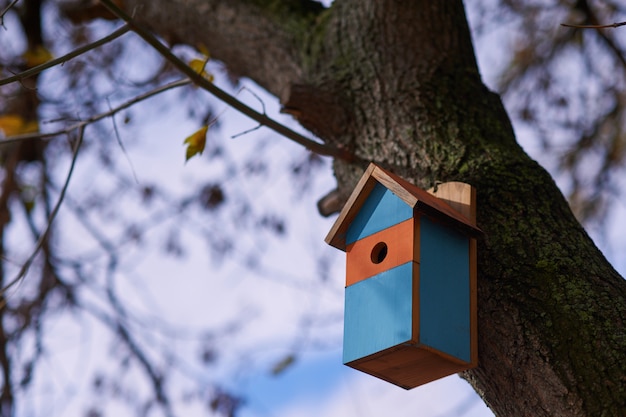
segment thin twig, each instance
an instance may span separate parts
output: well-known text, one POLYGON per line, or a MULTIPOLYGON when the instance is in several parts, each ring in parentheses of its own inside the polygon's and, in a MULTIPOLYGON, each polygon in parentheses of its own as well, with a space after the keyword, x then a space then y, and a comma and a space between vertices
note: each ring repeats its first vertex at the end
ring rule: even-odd
POLYGON ((161 86, 143 94, 139 95, 111 110, 91 117, 58 131, 43 133, 33 133, 11 136, 4 139, 0 140, 0 146, 21 141, 35 139, 45 139, 68 133, 74 130, 79 129, 108 117, 112 116, 120 111, 125 109, 146 99, 159 94, 167 90, 190 84, 192 82, 188 79, 181 79, 161 86))
POLYGON ((156 397, 157 402, 162 406, 167 416, 173 416, 170 403, 164 389, 164 378, 155 368, 151 363, 146 354, 138 345, 132 336, 127 326, 123 324, 121 319, 128 319, 128 315, 114 291, 114 279, 117 266, 117 257, 111 254, 107 268, 106 279, 106 292, 109 302, 120 318, 116 326, 116 332, 126 344, 147 374, 152 384, 156 397))
POLYGON ((573 28, 588 29, 595 29, 616 28, 622 26, 626 26, 626 22, 618 22, 620 23, 616 23, 604 25, 580 25, 564 23, 561 23, 561 26, 573 28))
POLYGON ((37 74, 45 70, 70 60, 111 41, 121 36, 130 31, 129 25, 124 25, 110 34, 92 43, 85 45, 58 58, 51 60, 22 72, 0 80, 0 86, 24 79, 37 74))
POLYGON ((262 124, 258 124, 258 125, 252 128, 244 130, 244 131, 238 133, 231 136, 231 139, 235 139, 239 137, 247 134, 257 130, 262 127, 262 124))
POLYGON ((1 12, 0 13, 0 26, 4 27, 6 30, 6 28, 4 25, 4 17, 6 14, 19 0, 14 0, 1 12))
POLYGON ((329 146, 312 140, 279 123, 265 115, 258 112, 244 104, 209 81, 195 71, 171 52, 169 48, 163 44, 147 30, 141 26, 130 16, 110 0, 99 0, 108 10, 131 26, 132 30, 156 50, 177 69, 186 75, 197 85, 252 119, 314 152, 323 155, 338 158, 352 163, 358 158, 346 150, 329 146))
POLYGON ((7 290, 19 282, 26 275, 36 256, 41 249, 49 234, 54 220, 56 217, 63 201, 70 182, 84 137, 85 126, 82 126, 78 132, 78 139, 75 145, 69 170, 62 188, 56 203, 48 219, 46 227, 36 243, 35 247, 31 254, 23 264, 15 278, 14 278, 0 290, 0 294, 5 294, 7 290))
MULTIPOLYGON (((166 416, 172 416, 174 415, 170 404, 165 392, 164 381, 162 377, 150 362, 146 354, 132 337, 132 333, 128 327, 121 321, 128 318, 123 314, 118 318, 111 317, 109 313, 104 311, 94 304, 92 305, 82 302, 81 306, 83 310, 111 329, 119 337, 139 363, 140 367, 145 371, 152 384, 157 401, 162 408, 166 416)), ((119 316, 121 314, 116 308, 116 312, 119 316)), ((119 304, 117 301, 114 305, 119 304)))
POLYGON ((262 107, 263 111, 263 115, 266 115, 266 110, 264 102, 256 93, 247 87, 246 86, 242 86, 244 87, 241 87, 240 92, 242 91, 246 91, 249 93, 259 101, 262 107))
MULTIPOLYGON (((115 115, 112 115, 111 118, 117 142, 128 163, 136 183, 139 184, 139 181, 135 170, 129 155, 122 141, 115 119, 115 115)), ((107 98, 107 102, 110 112, 112 109, 109 100, 107 98)))
MULTIPOLYGON (((626 22, 622 22, 620 23, 615 23, 608 25, 600 25, 596 24, 588 25, 581 25, 561 24, 566 27, 579 28, 585 29, 588 28, 597 30, 601 40, 605 42, 609 49, 613 51, 617 60, 621 63, 623 68, 626 69, 626 59, 620 47, 609 36, 606 32, 597 29, 612 28, 616 28, 620 26, 625 26, 626 22)), ((591 22, 596 23, 599 21, 592 9, 586 4, 586 11, 587 17, 591 22)))
MULTIPOLYGON (((237 94, 237 95, 243 91, 247 91, 248 92, 259 101, 262 107, 263 113, 263 115, 266 115, 266 112, 265 105, 262 99, 253 91, 245 86, 244 86, 242 87, 241 87, 237 94)), ((234 139, 252 132, 257 130, 262 127, 262 124, 258 124, 257 126, 231 136, 231 139, 234 139)))

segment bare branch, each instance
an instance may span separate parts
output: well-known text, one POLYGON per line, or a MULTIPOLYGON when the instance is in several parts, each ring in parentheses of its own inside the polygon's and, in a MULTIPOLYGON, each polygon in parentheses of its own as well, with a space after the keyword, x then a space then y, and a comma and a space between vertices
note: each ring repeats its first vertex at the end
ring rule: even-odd
POLYGON ((245 86, 244 86, 240 89, 240 93, 242 91, 246 91, 248 92, 259 101, 262 107, 263 111, 263 115, 266 115, 265 103, 263 101, 255 92, 245 86))
POLYGON ((51 60, 10 77, 0 80, 0 86, 28 78, 54 66, 61 64, 111 41, 121 36, 130 31, 129 25, 124 25, 109 35, 89 44, 83 46, 61 57, 51 60))
MULTIPOLYGON (((15 278, 14 278, 0 290, 0 295, 4 294, 7 290, 19 282, 26 274, 48 235, 53 221, 58 211, 63 200, 69 184, 77 158, 79 149, 83 141, 85 128, 90 124, 107 117, 112 116, 118 112, 134 104, 172 88, 178 87, 184 85, 189 84, 190 80, 180 80, 165 85, 138 96, 131 100, 107 112, 92 117, 63 130, 52 133, 24 135, 16 136, 0 141, 0 145, 24 140, 57 136, 61 134, 68 134, 74 130, 79 130, 78 139, 74 151, 70 168, 63 187, 62 188, 58 200, 49 217, 46 228, 38 240, 32 253, 24 263, 15 278)), ((0 310, 7 302, 3 298, 0 306, 0 310)))
POLYGON ((163 56, 166 60, 190 78, 194 83, 207 91, 222 101, 233 107, 245 115, 291 140, 318 154, 338 158, 350 162, 356 162, 358 158, 347 150, 333 147, 314 141, 296 132, 247 106, 209 81, 195 71, 175 55, 152 34, 136 22, 126 13, 109 0, 100 0, 102 4, 114 14, 127 23, 132 29, 136 33, 163 56))
MULTIPOLYGON (((119 317, 116 319, 95 306, 88 305, 84 302, 81 306, 85 311, 97 319, 103 324, 109 327, 121 340, 138 362, 150 380, 158 403, 162 408, 165 414, 169 417, 174 415, 165 390, 163 378, 151 363, 145 352, 140 347, 132 336, 127 325, 123 323, 122 319, 126 319, 124 312, 119 310, 119 301, 115 298, 109 299, 119 317)), ((113 257, 109 261, 108 273, 112 273, 116 263, 115 258, 113 257)))
MULTIPOLYGON (((127 161, 131 170, 136 183, 138 184, 139 182, 137 175, 131 160, 122 141, 117 124, 115 120, 115 116, 112 114, 111 118, 117 142, 127 161)), ((112 110, 107 98, 107 104, 109 104, 109 110, 112 110)))
POLYGON ((87 119, 74 124, 64 129, 46 133, 34 133, 11 136, 0 141, 0 146, 7 144, 28 140, 37 139, 45 139, 69 133, 74 130, 79 129, 108 117, 115 115, 116 113, 153 96, 157 95, 167 90, 190 84, 192 82, 187 79, 181 79, 161 86, 143 94, 139 95, 128 101, 108 111, 91 117, 87 119))
MULTIPOLYGON (((32 253, 24 263, 15 278, 14 278, 0 290, 0 294, 4 295, 6 291, 21 280, 26 275, 36 256, 44 244, 50 232, 54 220, 58 212, 63 201, 70 182, 84 137, 85 125, 79 129, 77 141, 75 145, 69 170, 57 201, 48 219, 47 224, 45 229, 39 238, 32 253)), ((0 309, 4 307, 4 305, 0 305, 0 309)), ((3 298, 3 302, 7 301, 3 298)))
POLYGON ((0 12, 0 26, 5 27, 4 24, 4 17, 6 14, 19 0, 13 0, 5 9, 0 12))
POLYGON ((239 137, 247 134, 257 130, 263 126, 260 124, 254 127, 243 131, 231 136, 231 139, 235 139, 239 137))
MULTIPOLYGON (((154 367, 147 356, 134 340, 126 325, 120 320, 115 327, 116 334, 118 334, 141 365, 151 381, 156 397, 157 402, 159 403, 168 417, 172 417, 173 415, 169 401, 164 389, 164 382, 163 377, 154 367)), ((107 269, 107 284, 106 293, 110 304, 121 318, 127 318, 126 312, 114 292, 114 276, 117 265, 117 258, 111 255, 107 269)))
POLYGON ((616 23, 604 25, 580 25, 564 23, 561 23, 561 26, 573 28, 588 29, 596 29, 615 28, 626 25, 626 22, 618 22, 620 23, 616 23))

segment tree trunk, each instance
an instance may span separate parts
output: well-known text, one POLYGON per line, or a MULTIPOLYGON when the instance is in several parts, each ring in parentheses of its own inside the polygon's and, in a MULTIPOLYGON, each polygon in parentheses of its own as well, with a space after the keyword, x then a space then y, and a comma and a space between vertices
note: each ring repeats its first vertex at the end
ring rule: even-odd
MULTIPOLYGON (((619 416, 626 411, 626 283, 603 257, 574 217, 551 177, 519 148, 500 99, 482 84, 473 53, 469 30, 461 1, 337 0, 328 11, 307 0, 264 1, 222 0, 150 1, 126 0, 125 7, 143 23, 165 37, 194 45, 205 44, 216 59, 223 60, 235 74, 249 77, 282 99, 286 111, 295 115, 302 124, 330 144, 341 145, 364 160, 372 160, 427 189, 438 181, 460 180, 476 186, 478 195, 478 225, 486 234, 479 244, 479 367, 463 374, 498 416, 619 416)), ((346 197, 362 172, 363 166, 334 161, 339 193, 346 197)))

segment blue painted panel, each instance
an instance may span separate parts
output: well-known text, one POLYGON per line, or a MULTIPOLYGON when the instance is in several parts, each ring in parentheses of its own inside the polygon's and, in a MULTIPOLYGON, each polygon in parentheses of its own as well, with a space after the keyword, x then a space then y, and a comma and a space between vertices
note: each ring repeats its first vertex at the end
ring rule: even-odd
POLYGON ((413 269, 411 261, 354 284, 346 288, 345 301, 343 362, 347 363, 385 349, 412 340, 412 273, 413 269))
POLYGON ((432 221, 423 216, 420 219, 421 256, 419 285, 420 297, 420 342, 426 345, 447 353, 466 362, 470 362, 470 294, 469 271, 469 242, 467 237, 443 225, 432 221))
POLYGON ((412 218, 413 214, 413 209, 380 183, 377 183, 367 198, 349 227, 346 236, 346 246, 360 239, 387 228, 393 225, 412 218))

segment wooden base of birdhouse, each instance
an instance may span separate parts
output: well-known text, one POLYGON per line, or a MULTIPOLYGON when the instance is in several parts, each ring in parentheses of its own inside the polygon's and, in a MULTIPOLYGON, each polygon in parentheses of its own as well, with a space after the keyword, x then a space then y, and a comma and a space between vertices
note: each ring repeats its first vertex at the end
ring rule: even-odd
POLYGON ((474 367, 475 364, 462 362, 455 358, 424 346, 408 345, 399 346, 381 351, 364 358, 345 364, 350 367, 379 378, 405 389, 411 389, 455 373, 461 372, 474 367))

